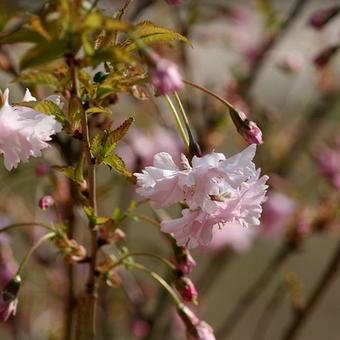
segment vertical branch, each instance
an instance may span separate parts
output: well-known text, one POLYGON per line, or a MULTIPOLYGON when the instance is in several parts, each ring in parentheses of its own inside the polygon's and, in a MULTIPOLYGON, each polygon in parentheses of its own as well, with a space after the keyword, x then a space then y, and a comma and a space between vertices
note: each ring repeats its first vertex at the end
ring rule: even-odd
MULTIPOLYGON (((85 339, 89 340, 95 338, 96 329, 95 331, 97 293, 96 270, 97 250, 98 252, 97 235, 94 222, 89 221, 89 229, 91 237, 91 251, 90 256, 89 271, 85 294, 81 299, 78 314, 77 339, 85 339)), ((69 61, 72 78, 72 95, 78 103, 78 106, 81 112, 81 122, 82 134, 83 150, 86 156, 87 166, 87 181, 89 196, 89 205, 97 215, 96 185, 96 174, 95 161, 92 157, 90 149, 90 136, 88 122, 88 118, 80 100, 78 73, 75 57, 73 55, 69 61)))

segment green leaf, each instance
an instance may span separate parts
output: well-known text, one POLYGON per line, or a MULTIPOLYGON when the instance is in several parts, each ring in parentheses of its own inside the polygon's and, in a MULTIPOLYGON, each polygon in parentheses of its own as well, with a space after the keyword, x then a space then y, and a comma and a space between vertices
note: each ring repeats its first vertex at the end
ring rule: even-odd
POLYGON ((53 115, 56 119, 58 121, 64 125, 67 121, 63 112, 59 106, 57 104, 50 100, 46 99, 39 101, 37 101, 37 103, 34 107, 34 109, 40 112, 44 113, 48 115, 53 115))
POLYGON ((125 50, 119 47, 109 47, 107 48, 101 49, 94 53, 92 57, 92 59, 95 63, 99 63, 108 61, 112 63, 125 63, 133 65, 137 64, 136 63, 136 61, 134 57, 129 53, 125 50))
POLYGON ((22 28, 22 29, 11 34, 0 38, 0 43, 7 44, 19 43, 23 42, 28 43, 39 43, 46 42, 46 39, 43 37, 37 32, 29 28, 22 28))
POLYGON ((121 157, 116 154, 108 156, 107 155, 103 161, 104 164, 115 170, 119 173, 121 174, 131 181, 131 182, 136 183, 136 177, 127 169, 125 164, 121 157))
MULTIPOLYGON (((190 45, 192 45, 191 41, 184 36, 179 33, 167 28, 160 26, 158 26, 153 23, 149 21, 143 21, 135 26, 133 33, 134 39, 141 39, 145 44, 149 44, 162 42, 181 41, 188 43, 190 45)), ((131 40, 127 40, 123 45, 127 51, 133 51, 137 49, 137 44, 131 40)))
POLYGON ((60 82, 56 76, 50 72, 39 70, 31 70, 33 71, 28 71, 21 74, 16 80, 16 81, 21 82, 26 84, 39 85, 45 85, 53 89, 58 90, 61 88, 60 82))
POLYGON ((103 216, 97 216, 94 211, 93 207, 89 206, 84 206, 83 208, 85 213, 87 216, 90 222, 95 225, 100 225, 105 224, 112 220, 111 217, 103 216))
POLYGON ((61 57, 68 52, 68 47, 66 41, 56 40, 57 41, 47 42, 45 41, 33 47, 26 52, 21 60, 20 64, 20 68, 23 69, 44 64, 57 59, 61 57))
POLYGON ((128 119, 124 121, 121 125, 110 133, 111 140, 110 141, 111 143, 115 143, 122 139, 127 132, 129 128, 134 121, 133 117, 129 117, 128 119))
POLYGON ((96 113, 102 113, 110 115, 112 114, 112 112, 109 108, 105 108, 100 106, 96 107, 92 107, 86 110, 86 114, 89 115, 96 113))
POLYGON ((84 183, 84 179, 82 174, 80 170, 79 172, 79 167, 75 168, 68 166, 53 166, 53 170, 54 169, 78 184, 81 185, 84 183))

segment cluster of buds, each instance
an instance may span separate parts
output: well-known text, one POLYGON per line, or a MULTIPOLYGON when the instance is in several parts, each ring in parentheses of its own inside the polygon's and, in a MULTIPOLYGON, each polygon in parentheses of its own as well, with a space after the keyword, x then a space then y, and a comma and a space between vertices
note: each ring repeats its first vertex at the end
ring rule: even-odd
POLYGON ((18 301, 17 295, 20 288, 21 280, 20 276, 17 275, 9 282, 1 292, 0 295, 0 322, 4 322, 8 320, 11 315, 15 315, 17 307, 18 301))
POLYGON ((79 262, 84 261, 87 257, 87 253, 84 247, 78 243, 77 242, 77 241, 73 239, 69 239, 65 234, 61 232, 56 235, 54 239, 54 242, 56 246, 61 252, 64 256, 65 260, 68 262, 79 262))
POLYGON ((102 246, 108 244, 114 244, 121 241, 125 239, 126 236, 123 230, 119 228, 110 225, 108 226, 100 226, 98 234, 99 234, 98 241, 99 246, 102 246))
POLYGON ((97 265, 96 270, 101 279, 110 287, 118 287, 121 285, 122 281, 121 277, 116 269, 115 264, 116 262, 112 259, 111 258, 101 262, 97 265))
POLYGON ((216 340, 213 331, 212 327, 204 321, 199 319, 189 308, 185 306, 181 306, 178 310, 178 314, 186 326, 188 338, 194 340, 216 340))

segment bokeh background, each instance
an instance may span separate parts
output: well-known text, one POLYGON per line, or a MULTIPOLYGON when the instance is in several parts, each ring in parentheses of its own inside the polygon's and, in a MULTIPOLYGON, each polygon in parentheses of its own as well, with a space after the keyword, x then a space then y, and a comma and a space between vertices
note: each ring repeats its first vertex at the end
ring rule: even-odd
MULTIPOLYGON (((288 0, 203 1, 183 0, 182 6, 168 6, 165 1, 134 0, 126 17, 136 23, 143 20, 151 20, 157 24, 172 28, 189 37, 193 45, 154 46, 159 53, 177 62, 185 78, 203 85, 228 99, 256 122, 263 132, 264 144, 259 147, 256 162, 263 172, 270 175, 270 190, 262 226, 250 235, 228 234, 214 248, 194 250, 193 254, 198 264, 191 276, 199 291, 199 313, 218 333, 217 339, 246 340, 279 340, 296 312, 308 300, 339 242, 339 218, 333 207, 339 204, 340 170, 340 54, 334 53, 324 64, 317 58, 330 46, 338 46, 340 42, 340 14, 320 30, 312 26, 310 17, 318 10, 340 5, 338 0, 288 0), (239 298, 261 275, 287 242, 299 243, 269 275, 259 289, 258 298, 241 317, 236 318, 234 330, 227 335, 222 330, 228 316, 239 302, 239 298), (279 27, 287 19, 287 25, 279 27)), ((64 315, 65 270, 62 258, 50 246, 43 246, 25 272, 17 316, 0 326, 0 338, 22 340, 59 339, 64 315)), ((158 310, 157 322, 152 332, 151 339, 183 339, 183 331, 167 298, 144 276, 122 273, 124 288, 113 289, 103 288, 99 311, 100 320, 100 335, 102 339, 148 339, 149 328, 130 301, 138 301, 148 316, 158 310)), ((165 101, 159 98, 142 101, 123 95, 113 108, 115 126, 132 113, 137 123, 119 147, 119 153, 131 170, 137 171, 152 162, 152 156, 159 151, 167 151, 178 159, 183 148, 165 101)), ((52 189, 49 177, 37 176, 37 168, 43 164, 63 164, 57 149, 45 151, 43 159, 35 159, 8 174, 1 164, 0 195, 1 224, 24 221, 48 221, 54 217, 48 213, 38 209, 38 199, 52 189)), ((233 155, 247 146, 231 123, 226 108, 205 94, 186 86, 182 94, 187 111, 204 152, 218 151, 233 155)), ((340 278, 336 277, 304 325, 297 338, 303 340, 340 339, 340 278)), ((111 214, 116 206, 124 210, 135 196, 133 187, 116 175, 103 168, 99 176, 99 203, 101 214, 111 214)), ((171 257, 171 250, 155 228, 136 221, 124 224, 128 246, 135 251, 151 251, 171 257)), ((2 261, 19 261, 41 231, 35 229, 27 232, 14 231, 11 238, 1 245, 2 261)), ((0 60, 0 89, 10 87, 13 101, 21 99, 22 90, 14 81, 16 70, 6 70, 0 60)), ((1 2, 1 10, 14 13, 39 8, 41 1, 22 1, 1 2)), ((17 63, 27 45, 9 46, 0 46, 17 63)), ((77 212, 77 239, 86 243, 86 231, 81 231, 86 220, 80 208, 77 212)), ((123 1, 99 1, 98 7, 112 14, 123 5, 123 1)), ((166 275, 162 267, 151 261, 144 262, 166 275)), ((143 205, 139 214, 152 216, 153 212, 143 205)), ((78 291, 86 271, 80 266, 78 291)), ((180 212, 175 209, 167 212, 173 217, 180 212)), ((49 92, 45 89, 40 89, 42 95, 49 92)))

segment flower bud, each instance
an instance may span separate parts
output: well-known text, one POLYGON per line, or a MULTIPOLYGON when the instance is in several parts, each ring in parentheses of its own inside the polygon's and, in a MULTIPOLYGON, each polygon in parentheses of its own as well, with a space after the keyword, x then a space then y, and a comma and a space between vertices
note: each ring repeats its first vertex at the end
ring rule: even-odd
POLYGON ((334 56, 338 50, 339 49, 339 45, 332 45, 334 46, 330 46, 319 53, 314 59, 314 61, 313 61, 315 66, 320 69, 324 68, 330 61, 334 56))
POLYGON ((54 201, 53 197, 49 195, 44 195, 46 196, 41 197, 39 201, 39 207, 40 209, 45 210, 53 206, 55 202, 54 201))
POLYGON ((191 255, 188 249, 184 247, 180 247, 176 246, 175 252, 176 264, 176 269, 180 271, 184 275, 189 275, 192 271, 195 266, 196 266, 196 262, 192 256, 191 255))
POLYGON ((262 144, 263 142, 262 136, 262 132, 255 122, 254 122, 247 119, 244 122, 244 124, 239 131, 245 140, 248 144, 262 144))
POLYGON ((154 54, 149 55, 150 63, 150 83, 154 86, 156 90, 159 95, 166 95, 179 90, 183 87, 183 82, 180 74, 176 64, 172 62, 153 53, 154 54))
POLYGON ((197 298, 198 294, 196 288, 193 283, 189 278, 183 276, 176 279, 175 280, 175 284, 176 288, 180 294, 184 301, 190 302, 197 303, 197 298))
POLYGON ((18 276, 16 276, 9 282, 3 290, 0 295, 0 321, 1 323, 7 321, 8 319, 11 315, 15 315, 17 307, 18 301, 17 294, 19 290, 21 282, 21 278, 18 276))
POLYGON ((338 6, 334 6, 327 8, 318 10, 312 13, 312 14, 309 19, 308 24, 315 29, 320 30, 339 13, 340 9, 340 7, 338 6))
POLYGON ((41 177, 45 176, 49 173, 50 167, 50 165, 46 163, 39 163, 35 168, 35 174, 37 177, 41 177))
POLYGON ((186 326, 187 331, 188 339, 195 340, 216 340, 213 331, 212 327, 204 321, 200 320, 188 307, 184 306, 184 307, 178 309, 179 315, 186 326))

